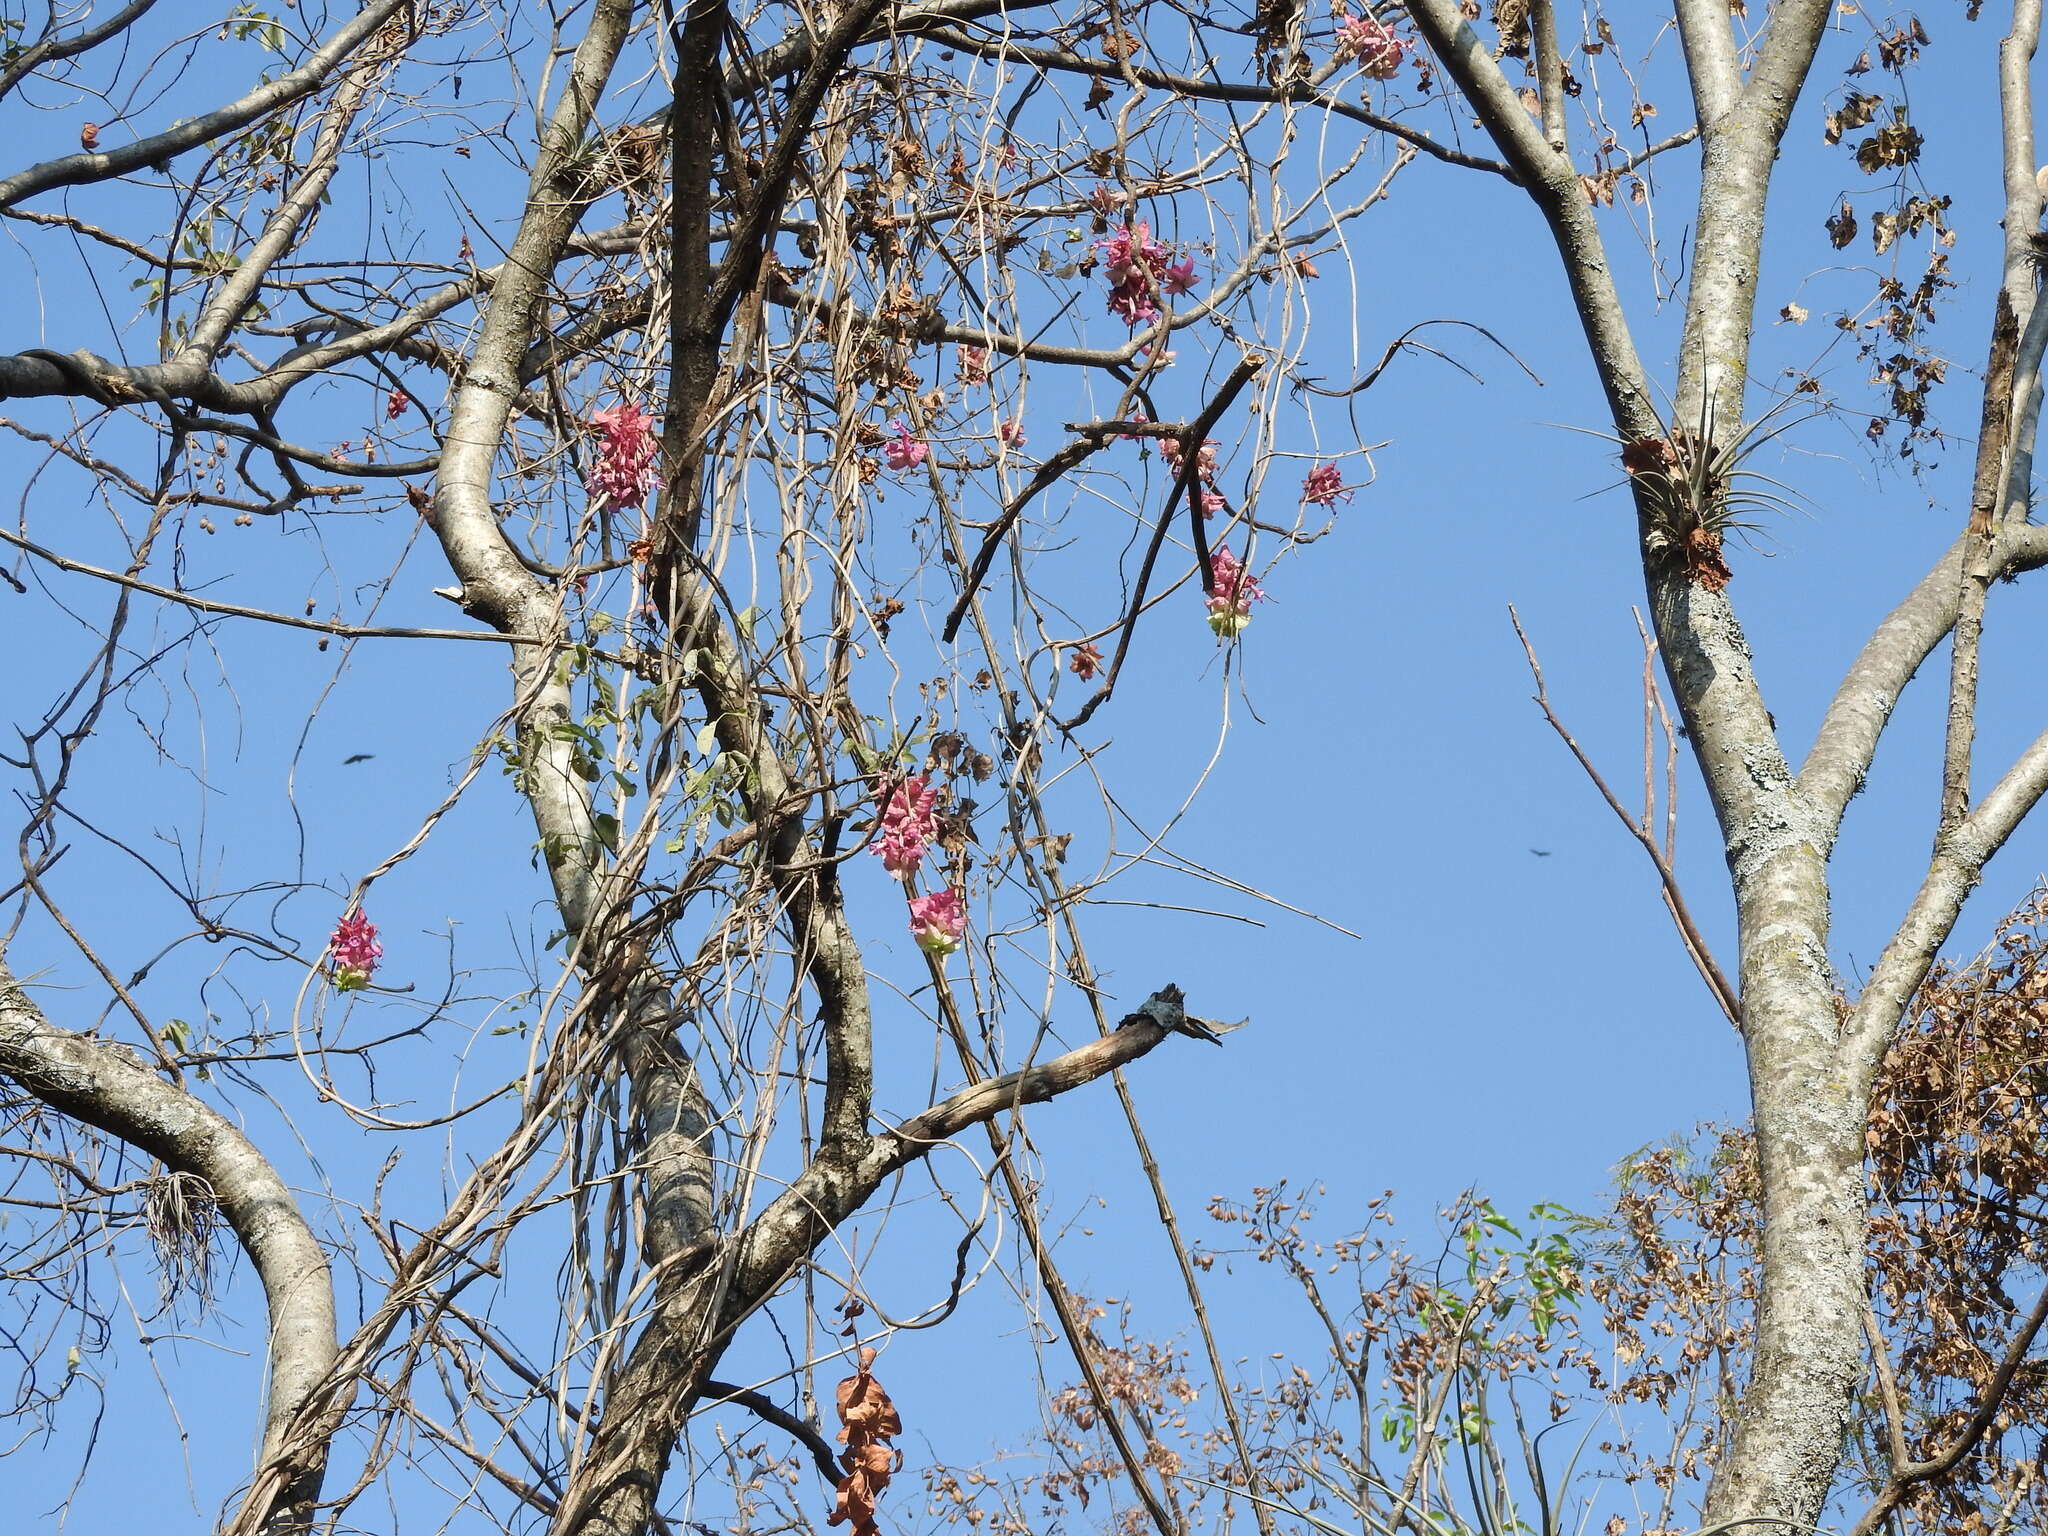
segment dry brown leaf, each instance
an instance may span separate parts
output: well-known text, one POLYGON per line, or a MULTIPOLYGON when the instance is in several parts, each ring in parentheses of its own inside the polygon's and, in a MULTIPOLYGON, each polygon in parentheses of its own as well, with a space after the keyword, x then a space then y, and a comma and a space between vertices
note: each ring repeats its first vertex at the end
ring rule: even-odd
POLYGON ((837 1437, 848 1445, 840 1460, 845 1473, 837 1487, 835 1507, 826 1520, 828 1525, 851 1523, 851 1536, 879 1536, 874 1517, 877 1501, 901 1463, 901 1454, 885 1442, 902 1432, 901 1415, 871 1370, 877 1352, 871 1347, 860 1350, 858 1373, 838 1383, 835 1402, 843 1425, 837 1437))

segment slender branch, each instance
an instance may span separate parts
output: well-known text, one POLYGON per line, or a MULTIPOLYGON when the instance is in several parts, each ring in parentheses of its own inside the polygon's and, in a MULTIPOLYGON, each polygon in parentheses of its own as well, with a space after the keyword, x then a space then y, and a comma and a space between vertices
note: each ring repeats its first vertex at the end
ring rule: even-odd
MULTIPOLYGON (((1245 385, 1255 376, 1263 360, 1248 352, 1183 437, 1182 473, 1175 479, 1141 566, 1120 632, 1117 646, 1104 675, 1103 684, 1071 719, 1061 723, 1063 732, 1078 729, 1111 697, 1134 636, 1137 622, 1144 609, 1150 576, 1183 493, 1187 495, 1191 516, 1199 523, 1202 514, 1199 499, 1192 489, 1202 443, 1245 385)), ((1202 560, 1205 592, 1213 585, 1207 559, 1202 560)), ((1198 526, 1197 541, 1203 538, 1198 526)))
POLYGON ((1524 650, 1536 689, 1533 700, 1611 810, 1615 813, 1650 858, 1658 874, 1663 899, 1689 955, 1716 1002, 1732 1025, 1741 1026, 1739 994, 1714 959, 1689 910, 1673 868, 1656 838, 1653 822, 1634 819, 1610 788, 1601 773, 1552 708, 1540 663, 1514 606, 1509 606, 1510 619, 1524 650))
MULTIPOLYGON (((1832 846, 1848 802, 1861 787, 1886 723, 1920 666, 1955 623, 1965 545, 1959 539, 1876 628, 1837 688, 1797 777, 1799 799, 1813 820, 1813 831, 1823 852, 1832 846)), ((2016 524, 2000 529, 1993 564, 1994 578, 2008 578, 2048 565, 2048 526, 2016 524)))
POLYGON ((1041 69, 1108 79, 1134 79, 1141 85, 1187 98, 1264 105, 1310 105, 1396 139, 1443 163, 1496 175, 1517 184, 1519 174, 1507 164, 1453 148, 1408 125, 1322 91, 1317 81, 1268 86, 1195 79, 1120 61, 1091 59, 1061 50, 1026 46, 1001 38, 984 40, 957 28, 931 29, 933 41, 993 59, 1023 61, 1041 69))
POLYGON ((122 573, 78 562, 0 527, 0 540, 68 573, 84 575, 199 612, 246 619, 347 639, 392 638, 468 641, 531 646, 552 643, 543 637, 478 630, 455 630, 343 624, 223 602, 154 584, 122 573))
POLYGON ((1843 1032, 1843 1040, 1857 1048, 1849 1055, 1856 1093, 1866 1095, 1882 1043, 1890 1038, 1909 1001, 1951 933, 1965 899, 1978 882, 1983 869, 2048 789, 2048 731, 2043 731, 1968 816, 1940 840, 1923 883, 1875 966, 1843 1032))
POLYGON ((413 0, 373 0, 301 66, 259 86, 230 104, 181 122, 157 134, 109 150, 84 152, 47 161, 0 179, 0 210, 55 188, 105 181, 160 163, 227 134, 307 96, 322 86, 343 64, 413 0))
POLYGON ((1561 156, 1567 154, 1567 129, 1565 112, 1564 69, 1558 43, 1554 0, 1534 0, 1531 16, 1531 35, 1537 74, 1544 137, 1551 149, 1561 156))
POLYGON ((703 1384, 697 1404, 699 1410, 729 1403, 746 1408, 764 1421, 788 1433, 808 1450, 818 1470, 829 1481, 837 1483, 841 1475, 837 1451, 816 1427, 801 1417, 784 1409, 762 1392, 708 1378, 703 1384))
POLYGON ((67 37, 55 36, 54 27, 35 43, 22 51, 0 74, 0 98, 4 98, 25 78, 47 64, 75 57, 94 48, 128 28, 145 15, 156 4, 156 0, 130 0, 122 9, 99 24, 67 37))
POLYGON ((1951 671, 1938 837, 1967 813, 1979 672, 1979 649, 1999 516, 2003 502, 2012 413, 2015 353, 2019 345, 2017 322, 2009 294, 2001 289, 1996 302, 1980 419, 1980 430, 1969 521, 1964 534, 1957 611, 1951 653, 1951 671))

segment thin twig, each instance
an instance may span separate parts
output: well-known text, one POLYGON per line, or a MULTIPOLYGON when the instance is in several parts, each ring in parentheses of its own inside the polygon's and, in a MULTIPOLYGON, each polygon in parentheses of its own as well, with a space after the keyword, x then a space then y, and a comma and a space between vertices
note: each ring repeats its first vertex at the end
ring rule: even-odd
POLYGON ((1652 823, 1639 824, 1614 794, 1594 764, 1551 707, 1538 657, 1515 609, 1509 605, 1511 621, 1524 650, 1536 688, 1534 702, 1606 802, 1651 859, 1657 871, 1665 903, 1693 962, 1729 1022, 1740 1028, 1739 996, 1712 956, 1687 907, 1670 861, 1658 844, 1652 823))

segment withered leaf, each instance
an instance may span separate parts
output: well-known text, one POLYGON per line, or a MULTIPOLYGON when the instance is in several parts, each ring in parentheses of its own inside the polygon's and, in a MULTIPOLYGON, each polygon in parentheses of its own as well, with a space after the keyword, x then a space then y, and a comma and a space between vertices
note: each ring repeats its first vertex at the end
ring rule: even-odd
POLYGON ((1923 143, 1922 136, 1907 123, 1904 107, 1895 108, 1895 120, 1857 146, 1856 157, 1858 167, 1868 174, 1875 174, 1883 169, 1901 167, 1912 163, 1918 159, 1923 143))
POLYGON ((1632 475, 1668 470, 1677 465, 1679 456, 1676 446, 1666 437, 1646 437, 1633 440, 1624 446, 1621 453, 1621 462, 1625 471, 1632 475))
POLYGON ((1836 214, 1824 222, 1834 249, 1843 249, 1856 237, 1858 225, 1851 205, 1845 198, 1836 214))
POLYGON ((1880 95, 1851 92, 1841 107, 1825 115, 1824 142, 1831 145, 1839 143, 1845 132, 1864 126, 1873 120, 1877 110, 1883 103, 1880 95))
POLYGON ((870 1347, 860 1350, 858 1373, 838 1383, 835 1402, 843 1425, 837 1437, 848 1445, 840 1460, 845 1474, 837 1485, 835 1506, 825 1522, 829 1525, 851 1523, 853 1536, 880 1536, 874 1518, 877 1500, 902 1462, 900 1454, 885 1442, 902 1432, 901 1417, 887 1393, 871 1373, 876 1351, 870 1347))

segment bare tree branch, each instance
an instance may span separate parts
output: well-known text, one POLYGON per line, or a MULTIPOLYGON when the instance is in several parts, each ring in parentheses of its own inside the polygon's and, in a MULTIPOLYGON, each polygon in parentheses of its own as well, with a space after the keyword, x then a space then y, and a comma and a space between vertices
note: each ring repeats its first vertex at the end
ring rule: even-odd
MULTIPOLYGON (((0 959, 0 1072, 55 1110, 117 1137, 174 1170, 203 1178, 262 1282, 269 1306, 269 1386, 259 1463, 273 1463, 290 1449, 287 1438, 294 1419, 324 1385, 336 1353, 334 1297, 326 1257, 287 1186, 257 1148, 220 1114, 181 1088, 155 1075, 125 1050, 54 1026, 0 959)), ((281 1479, 259 1480, 244 1518, 272 1533, 305 1530, 320 1491, 327 1459, 324 1445, 284 1467, 281 1479)))

